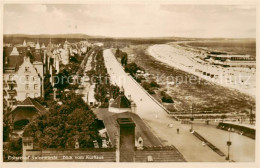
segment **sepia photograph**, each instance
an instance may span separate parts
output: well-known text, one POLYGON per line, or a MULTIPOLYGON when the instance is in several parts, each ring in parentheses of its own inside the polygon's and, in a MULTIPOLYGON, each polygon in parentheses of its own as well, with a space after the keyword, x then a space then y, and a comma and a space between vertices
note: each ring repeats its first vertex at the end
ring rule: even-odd
POLYGON ((54 163, 63 163, 65 168, 71 163, 81 162, 86 167, 89 163, 102 164, 98 162, 110 163, 111 167, 117 163, 145 163, 152 167, 159 163, 166 163, 170 167, 189 163, 212 164, 222 163, 226 165, 242 164, 260 165, 257 159, 259 148, 257 144, 256 99, 258 91, 257 84, 257 45, 259 1, 245 1, 238 3, 223 0, 198 3, 194 2, 156 1, 132 2, 112 1, 72 1, 46 2, 42 1, 22 2, 2 1, 2 43, 1 47, 2 65, 2 115, 1 122, 2 146, 2 164, 7 167, 13 164, 19 167, 35 162, 34 167, 43 162, 54 163))

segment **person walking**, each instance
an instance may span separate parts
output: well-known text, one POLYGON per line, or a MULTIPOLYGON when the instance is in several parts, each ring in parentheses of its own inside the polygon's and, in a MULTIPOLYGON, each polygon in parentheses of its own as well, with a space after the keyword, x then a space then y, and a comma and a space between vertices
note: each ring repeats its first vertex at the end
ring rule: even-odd
POLYGON ((179 128, 177 128, 177 134, 179 134, 179 128))

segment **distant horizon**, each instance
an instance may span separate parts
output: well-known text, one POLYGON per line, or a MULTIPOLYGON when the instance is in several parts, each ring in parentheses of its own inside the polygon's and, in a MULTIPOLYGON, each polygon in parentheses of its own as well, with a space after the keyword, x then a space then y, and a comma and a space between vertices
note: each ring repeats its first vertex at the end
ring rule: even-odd
MULTIPOLYGON (((82 33, 64 33, 58 34, 44 33, 36 34, 18 33, 4 33, 3 36, 9 35, 30 36, 54 36, 71 35, 82 35, 89 36, 91 38, 120 38, 133 39, 138 38, 142 39, 163 38, 185 38, 189 39, 193 38, 200 39, 234 39, 256 39, 256 37, 194 37, 176 36, 158 36, 142 37, 143 36, 137 37, 122 37, 114 36, 98 35, 94 35, 82 33)), ((73 37, 63 37, 66 38, 75 38, 73 37)), ((48 38, 46 37, 41 37, 44 38, 48 38)), ((29 38, 31 37, 26 37, 29 38)))
POLYGON ((244 4, 236 5, 217 5, 169 4, 159 3, 133 4, 53 4, 4 4, 4 19, 3 34, 68 34, 94 34, 91 36, 102 36, 118 38, 144 38, 173 37, 202 38, 256 38, 256 5, 248 5, 244 4))

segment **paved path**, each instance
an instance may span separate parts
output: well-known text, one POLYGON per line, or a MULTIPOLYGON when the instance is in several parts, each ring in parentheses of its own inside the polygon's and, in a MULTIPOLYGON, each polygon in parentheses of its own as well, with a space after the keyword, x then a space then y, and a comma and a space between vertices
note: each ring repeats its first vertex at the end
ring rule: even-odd
POLYGON ((104 50, 104 51, 103 55, 105 60, 105 65, 110 76, 110 80, 112 84, 115 84, 119 86, 123 86, 124 90, 125 90, 125 94, 127 97, 135 102, 137 106, 136 111, 140 116, 144 115, 154 116, 154 117, 160 113, 164 113, 163 114, 167 113, 167 110, 149 94, 133 79, 130 75, 126 74, 123 68, 119 62, 118 62, 113 54, 110 49, 104 50))
MULTIPOLYGON (((240 135, 236 133, 231 133, 230 135, 230 139, 232 142, 230 153, 230 158, 235 161, 247 162, 251 162, 254 161, 255 155, 255 140, 252 139, 242 135, 240 135)), ((228 139, 229 135, 228 136, 229 132, 227 131, 221 130, 214 127, 209 126, 205 126, 205 124, 195 124, 194 128, 198 133, 204 137, 206 137, 206 139, 212 143, 217 147, 223 152, 227 155, 227 148, 226 143, 228 139)))
POLYGON ((106 49, 103 54, 108 72, 111 77, 111 83, 119 85, 124 87, 126 96, 131 95, 131 99, 136 103, 137 107, 136 113, 146 122, 156 136, 162 140, 165 145, 174 145, 183 155, 187 161, 210 161, 214 162, 219 161, 225 161, 223 157, 221 157, 209 148, 207 147, 203 147, 200 141, 193 135, 189 133, 189 129, 187 125, 182 125, 178 122, 174 121, 173 118, 169 117, 165 109, 150 97, 144 89, 128 75, 124 71, 122 67, 116 59, 112 53, 110 49, 106 49), (175 126, 172 128, 168 128, 167 125, 172 122, 175 126), (180 128, 181 133, 179 134, 176 133, 176 127, 180 128))

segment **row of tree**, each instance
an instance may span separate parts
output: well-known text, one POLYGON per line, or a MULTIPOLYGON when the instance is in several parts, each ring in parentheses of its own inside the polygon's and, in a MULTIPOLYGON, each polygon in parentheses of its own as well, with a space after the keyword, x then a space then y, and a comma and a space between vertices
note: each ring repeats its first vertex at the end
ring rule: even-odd
POLYGON ((124 66, 126 66, 128 61, 128 54, 127 53, 122 51, 118 48, 117 49, 115 55, 116 57, 121 59, 121 64, 124 66))

